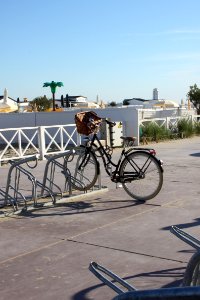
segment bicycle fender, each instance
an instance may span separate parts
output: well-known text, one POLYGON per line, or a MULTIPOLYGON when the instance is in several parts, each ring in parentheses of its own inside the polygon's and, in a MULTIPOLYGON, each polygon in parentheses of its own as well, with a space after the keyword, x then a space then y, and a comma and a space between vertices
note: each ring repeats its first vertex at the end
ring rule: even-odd
MULTIPOLYGON (((144 150, 140 150, 136 151, 132 149, 128 149, 130 150, 126 151, 125 155, 129 156, 127 155, 130 155, 132 153, 144 153, 144 152, 149 154, 149 156, 154 158, 158 163, 160 167, 161 172, 163 173, 164 171, 162 166, 163 164, 163 162, 154 155, 149 152, 144 150)), ((126 156, 125 157, 124 159, 126 159, 126 156)))

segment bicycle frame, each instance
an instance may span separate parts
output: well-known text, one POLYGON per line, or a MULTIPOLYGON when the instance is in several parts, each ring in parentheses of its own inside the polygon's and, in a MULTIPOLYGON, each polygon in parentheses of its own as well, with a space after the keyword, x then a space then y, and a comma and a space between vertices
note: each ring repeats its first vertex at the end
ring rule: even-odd
MULTIPOLYGON (((147 161, 145 163, 140 170, 140 168, 139 168, 135 162, 131 162, 128 158, 128 156, 132 151, 136 150, 149 151, 150 156, 155 154, 155 150, 151 149, 143 148, 132 148, 128 150, 125 150, 125 147, 123 148, 117 163, 114 163, 111 158, 111 155, 107 153, 105 149, 99 139, 96 133, 94 133, 91 140, 89 145, 87 142, 86 147, 88 153, 91 151, 95 154, 94 152, 97 151, 100 153, 100 157, 102 158, 105 170, 107 174, 111 177, 111 181, 116 182, 123 182, 133 180, 138 178, 142 178, 142 174, 145 172, 149 165, 147 161), (122 160, 123 157, 127 158, 127 159, 132 166, 135 171, 128 175, 124 178, 121 178, 119 174, 120 167, 122 160), (109 165, 111 165, 116 169, 113 171, 109 171, 109 165)), ((84 163, 87 156, 86 154, 85 158, 79 167, 81 168, 84 164, 84 163)), ((87 164, 87 159, 86 162, 87 164)))
POLYGON ((104 166, 106 173, 110 176, 112 181, 116 181, 118 177, 119 173, 119 169, 122 159, 123 156, 125 156, 125 149, 123 149, 119 158, 117 164, 112 161, 111 157, 112 156, 108 154, 100 141, 96 133, 95 132, 92 138, 89 147, 89 149, 94 152, 94 148, 98 147, 97 148, 96 151, 98 151, 103 161, 104 166), (109 164, 116 168, 115 169, 113 172, 109 172, 109 164), (98 144, 98 146, 94 143, 97 142, 98 144))

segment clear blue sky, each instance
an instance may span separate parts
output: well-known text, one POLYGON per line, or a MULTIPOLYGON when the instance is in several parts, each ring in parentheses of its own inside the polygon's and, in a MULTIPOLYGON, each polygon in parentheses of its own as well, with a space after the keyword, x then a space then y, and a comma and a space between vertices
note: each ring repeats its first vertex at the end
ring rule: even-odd
POLYGON ((0 95, 7 87, 10 97, 22 99, 27 96, 30 101, 35 97, 43 95, 51 96, 50 89, 41 87, 44 82, 59 81, 64 82, 64 87, 57 89, 56 98, 63 94, 87 96, 90 101, 96 100, 97 95, 107 102, 115 101, 119 102, 126 98, 138 97, 152 99, 152 88, 158 88, 160 98, 175 100, 179 102, 185 98, 190 86, 195 83, 200 84, 200 0, 64 0, 0 0, 1 21, 0 72, 0 95))

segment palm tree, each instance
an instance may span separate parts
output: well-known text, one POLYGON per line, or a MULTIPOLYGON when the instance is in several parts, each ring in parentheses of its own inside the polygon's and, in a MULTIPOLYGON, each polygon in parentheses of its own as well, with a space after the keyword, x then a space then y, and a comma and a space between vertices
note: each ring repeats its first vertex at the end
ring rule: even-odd
POLYGON ((46 87, 50 86, 53 98, 53 111, 55 111, 55 97, 56 87, 59 87, 64 86, 62 82, 56 82, 52 81, 51 83, 47 82, 46 81, 43 85, 43 87, 46 87))

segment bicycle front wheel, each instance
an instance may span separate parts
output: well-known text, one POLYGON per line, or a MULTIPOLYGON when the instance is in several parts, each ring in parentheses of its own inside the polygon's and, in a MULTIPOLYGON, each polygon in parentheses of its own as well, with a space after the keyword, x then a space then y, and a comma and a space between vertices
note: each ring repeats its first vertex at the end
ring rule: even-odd
POLYGON ((130 196, 139 201, 145 201, 154 198, 159 192, 162 186, 163 182, 163 172, 159 162, 153 155, 147 152, 143 151, 136 151, 129 154, 122 162, 119 173, 123 188, 130 196))
POLYGON ((190 259, 186 268, 184 276, 182 285, 185 286, 199 286, 200 284, 200 253, 199 251, 195 253, 194 253, 190 259))
POLYGON ((94 152, 88 151, 85 147, 81 147, 80 149, 76 151, 76 154, 74 158, 75 162, 74 173, 71 174, 71 183, 73 187, 74 188, 81 191, 85 191, 91 189, 95 184, 96 183, 99 171, 98 163, 97 159, 93 153, 94 152))

